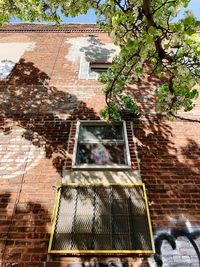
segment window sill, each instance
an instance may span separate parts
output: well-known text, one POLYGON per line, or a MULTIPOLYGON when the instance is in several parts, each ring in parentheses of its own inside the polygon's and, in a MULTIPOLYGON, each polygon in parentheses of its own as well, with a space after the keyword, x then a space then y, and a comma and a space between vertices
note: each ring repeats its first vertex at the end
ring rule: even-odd
POLYGON ((155 251, 153 250, 62 250, 52 250, 47 253, 49 254, 54 254, 69 255, 73 254, 78 255, 92 255, 96 254, 101 255, 125 255, 142 254, 151 255, 155 253, 155 251))
POLYGON ((81 164, 83 165, 72 165, 72 169, 75 170, 97 170, 95 171, 102 170, 131 170, 131 166, 127 165, 110 165, 104 166, 106 165, 98 166, 99 165, 90 166, 86 164, 81 164))

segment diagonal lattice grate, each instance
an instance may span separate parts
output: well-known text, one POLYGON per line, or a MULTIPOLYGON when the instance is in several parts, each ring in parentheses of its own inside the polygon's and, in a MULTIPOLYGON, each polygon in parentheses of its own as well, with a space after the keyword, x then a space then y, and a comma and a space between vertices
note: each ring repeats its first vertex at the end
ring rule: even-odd
POLYGON ((108 186, 99 185, 85 186, 69 185, 61 187, 60 198, 58 204, 57 213, 54 224, 54 229, 50 251, 66 251, 69 253, 75 251, 84 251, 84 252, 97 250, 100 251, 145 251, 152 251, 152 243, 150 227, 148 219, 147 208, 145 200, 144 189, 142 185, 132 185, 122 186, 117 184, 108 186))

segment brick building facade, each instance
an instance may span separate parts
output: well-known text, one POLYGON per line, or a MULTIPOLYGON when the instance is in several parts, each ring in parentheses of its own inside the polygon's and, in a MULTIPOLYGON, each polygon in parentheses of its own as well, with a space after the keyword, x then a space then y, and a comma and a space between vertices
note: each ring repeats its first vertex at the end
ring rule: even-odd
MULTIPOLYGON (((105 104, 104 96, 101 90, 102 85, 96 79, 98 74, 91 70, 91 63, 105 64, 111 61, 119 49, 113 45, 111 39, 94 25, 68 25, 63 28, 58 29, 51 25, 6 25, 0 32, 0 86, 1 98, 0 111, 0 214, 0 254, 2 266, 61 266, 67 266, 71 264, 100 265, 161 266, 200 266, 200 119, 200 103, 198 99, 194 109, 186 114, 180 113, 175 121, 167 121, 154 111, 155 103, 153 91, 160 82, 158 78, 148 76, 148 68, 146 73, 136 86, 129 85, 125 90, 137 100, 140 110, 140 118, 135 118, 128 113, 124 114, 126 140, 119 141, 114 150, 110 142, 115 164, 106 168, 92 165, 89 169, 81 161, 81 156, 73 154, 86 144, 80 142, 74 151, 74 146, 77 139, 77 124, 79 120, 98 124, 100 111, 105 104), (115 255, 82 254, 48 253, 48 249, 57 194, 56 188, 65 183, 94 184, 145 184, 147 192, 156 256, 142 253, 115 255), (128 140, 128 149, 124 146, 128 140), (124 155, 122 159, 116 154, 124 155)), ((89 161, 93 160, 94 152, 89 161)), ((58 224, 58 219, 53 221, 58 224)))

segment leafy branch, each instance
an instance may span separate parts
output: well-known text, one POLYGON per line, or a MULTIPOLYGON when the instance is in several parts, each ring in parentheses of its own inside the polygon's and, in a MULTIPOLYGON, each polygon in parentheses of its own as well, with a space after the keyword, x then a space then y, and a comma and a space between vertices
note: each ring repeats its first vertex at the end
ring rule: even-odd
POLYGON ((176 115, 181 108, 187 111, 191 110, 194 105, 192 101, 198 97, 198 93, 195 87, 200 81, 200 48, 198 36, 198 31, 200 27, 200 22, 196 20, 191 12, 187 11, 184 17, 176 22, 173 21, 182 7, 187 7, 190 0, 111 0, 60 0, 56 1, 36 0, 18 0, 14 2, 11 0, 1 0, 0 7, 4 12, 0 14, 0 25, 7 21, 12 17, 16 16, 27 21, 44 20, 52 20, 57 23, 61 20, 58 14, 58 9, 67 16, 75 16, 79 14, 84 14, 93 7, 99 20, 101 28, 112 36, 113 42, 121 48, 119 55, 114 60, 112 66, 107 73, 103 74, 100 80, 104 85, 104 89, 107 107, 102 113, 107 119, 120 119, 122 107, 130 109, 133 113, 138 114, 136 103, 133 98, 128 95, 125 89, 127 82, 136 83, 138 79, 142 79, 143 69, 146 63, 151 67, 150 75, 156 75, 159 77, 166 77, 156 91, 156 96, 158 100, 157 110, 171 116, 171 114, 176 115))

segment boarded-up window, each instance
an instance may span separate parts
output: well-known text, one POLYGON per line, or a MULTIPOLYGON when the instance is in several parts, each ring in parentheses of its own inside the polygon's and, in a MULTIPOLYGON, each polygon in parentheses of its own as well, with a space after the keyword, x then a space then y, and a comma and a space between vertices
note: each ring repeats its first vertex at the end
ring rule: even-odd
POLYGON ((59 197, 56 209, 56 215, 54 219, 53 231, 51 237, 49 248, 49 253, 80 253, 84 254, 95 253, 153 253, 153 246, 150 221, 144 185, 123 185, 116 184, 107 186, 99 185, 71 185, 63 186, 59 192, 59 197))

